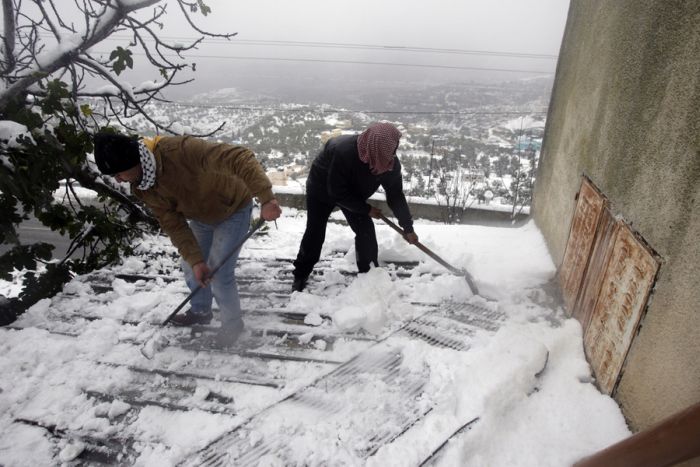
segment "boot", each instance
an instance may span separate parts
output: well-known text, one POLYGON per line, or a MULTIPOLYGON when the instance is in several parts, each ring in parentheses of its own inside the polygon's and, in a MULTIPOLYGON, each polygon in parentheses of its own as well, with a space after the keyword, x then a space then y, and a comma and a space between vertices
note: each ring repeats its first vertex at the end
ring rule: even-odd
POLYGON ((193 312, 191 308, 184 314, 179 314, 174 316, 170 321, 173 325, 182 327, 186 326, 201 325, 206 325, 210 323, 212 319, 213 315, 211 310, 201 313, 193 312))
POLYGON ((304 290, 307 284, 307 280, 309 280, 305 277, 295 277, 292 286, 292 291, 295 291, 300 292, 304 290))

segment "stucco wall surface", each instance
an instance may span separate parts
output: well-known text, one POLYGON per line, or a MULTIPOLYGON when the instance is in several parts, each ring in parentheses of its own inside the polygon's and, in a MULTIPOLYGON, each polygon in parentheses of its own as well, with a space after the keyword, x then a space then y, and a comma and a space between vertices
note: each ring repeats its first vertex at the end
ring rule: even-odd
POLYGON ((630 350, 616 397, 634 430, 642 429, 700 400, 700 0, 572 0, 558 64, 534 198, 533 215, 548 244, 555 263, 561 264, 582 172, 588 175, 612 202, 614 212, 632 224, 661 257, 663 262, 653 298, 639 333, 630 350))

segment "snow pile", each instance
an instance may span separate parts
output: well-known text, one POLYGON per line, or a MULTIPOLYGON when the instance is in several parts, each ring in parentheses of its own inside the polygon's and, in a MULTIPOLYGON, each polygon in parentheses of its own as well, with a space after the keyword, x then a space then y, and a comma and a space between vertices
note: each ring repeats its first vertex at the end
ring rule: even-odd
POLYGON ((540 324, 526 323, 511 323, 497 332, 483 347, 464 353, 436 349, 420 343, 405 351, 409 360, 415 365, 426 365, 431 368, 431 382, 436 388, 436 407, 425 421, 396 442, 381 449, 368 465, 373 466, 418 464, 439 446, 438 440, 444 440, 468 422, 475 420, 469 429, 454 438, 439 458, 438 465, 493 466, 566 466, 629 435, 628 430, 616 404, 611 398, 601 395, 591 383, 589 369, 583 357, 580 326, 573 320, 565 320, 560 327, 544 330, 540 324), (445 363, 448 357, 461 359, 457 372, 445 363))

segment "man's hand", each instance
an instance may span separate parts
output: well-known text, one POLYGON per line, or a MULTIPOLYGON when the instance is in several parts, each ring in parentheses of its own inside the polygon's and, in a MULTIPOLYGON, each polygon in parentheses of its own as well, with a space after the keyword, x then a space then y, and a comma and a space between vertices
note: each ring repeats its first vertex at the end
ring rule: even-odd
POLYGON ((371 217, 376 219, 380 219, 381 217, 382 212, 379 208, 372 206, 370 206, 370 210, 368 214, 371 217))
POLYGON ((201 287, 207 287, 211 279, 211 271, 208 266, 204 261, 201 261, 192 266, 193 273, 195 278, 201 287))
POLYGON ((261 217, 266 221, 270 221, 275 220, 280 217, 282 211, 277 200, 274 198, 269 201, 265 203, 261 206, 261 217))
POLYGON ((404 239, 410 244, 414 244, 418 243, 418 237, 416 233, 415 232, 411 232, 404 235, 404 239))

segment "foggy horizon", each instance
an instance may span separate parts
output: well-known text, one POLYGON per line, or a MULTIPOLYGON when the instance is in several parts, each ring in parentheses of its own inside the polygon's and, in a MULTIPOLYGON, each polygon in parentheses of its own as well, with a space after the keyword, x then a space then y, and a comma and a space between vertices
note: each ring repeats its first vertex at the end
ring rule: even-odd
MULTIPOLYGON (((311 0, 280 4, 271 0, 244 1, 233 4, 224 0, 206 0, 212 11, 208 16, 194 15, 198 27, 217 33, 238 32, 231 40, 208 38, 195 50, 185 53, 185 63, 196 63, 196 71, 181 71, 178 78, 195 80, 185 85, 170 87, 165 97, 174 100, 186 100, 196 95, 225 88, 234 88, 245 94, 293 100, 308 99, 316 101, 343 100, 341 93, 380 92, 387 89, 449 84, 488 84, 540 77, 553 77, 569 3, 562 0, 504 0, 497 2, 475 1, 465 5, 443 0, 427 5, 413 5, 391 0, 374 3, 364 0, 353 3, 352 8, 329 8, 327 3, 311 0)), ((161 38, 170 42, 185 43, 197 35, 170 3, 161 38)), ((145 64, 145 56, 134 50, 134 70, 129 70, 121 76, 135 84, 143 81, 161 79, 158 72, 145 64)), ((106 53, 114 47, 128 44, 128 36, 115 35, 97 47, 96 51, 106 53)))

